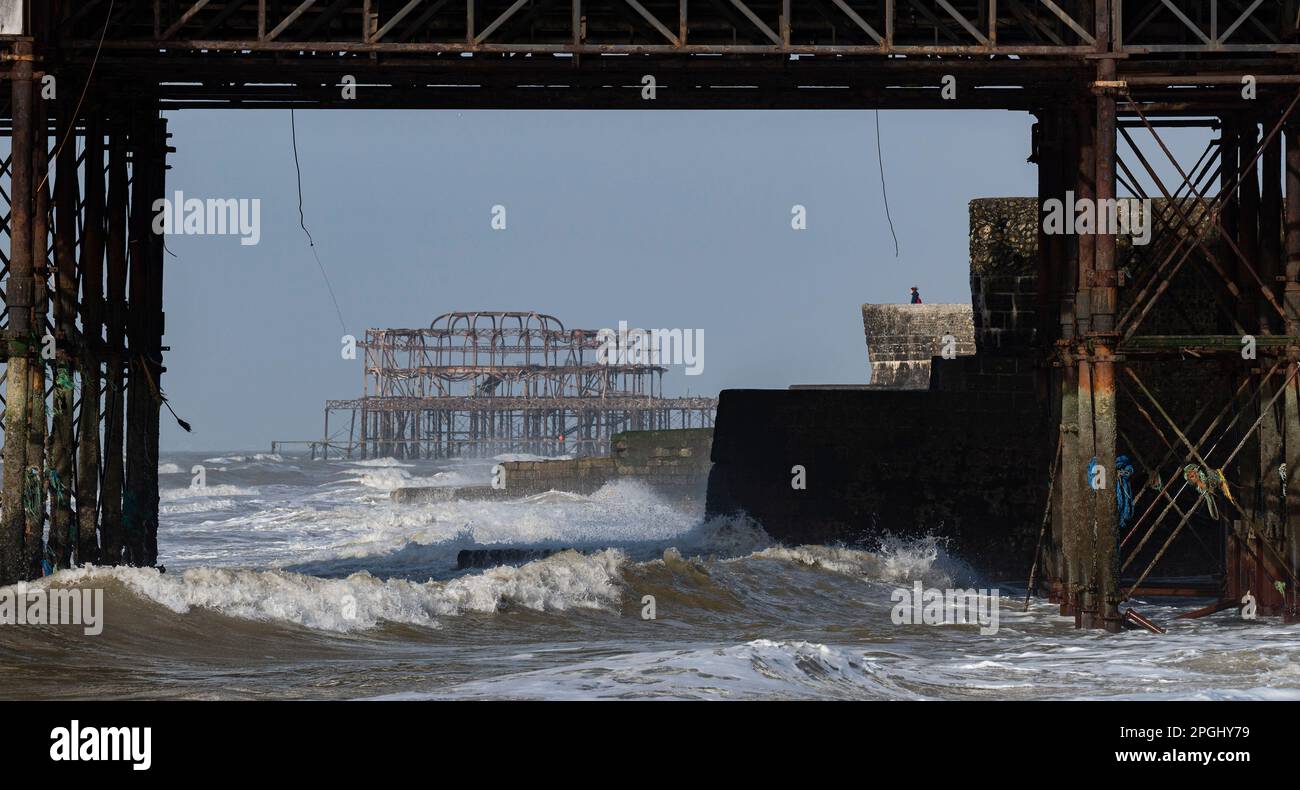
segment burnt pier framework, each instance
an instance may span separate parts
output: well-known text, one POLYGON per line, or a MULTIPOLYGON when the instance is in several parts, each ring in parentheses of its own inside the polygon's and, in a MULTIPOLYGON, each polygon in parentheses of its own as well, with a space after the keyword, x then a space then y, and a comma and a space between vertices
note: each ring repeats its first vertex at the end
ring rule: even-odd
MULTIPOLYGON (((326 401, 323 440, 308 443, 312 457, 358 457, 437 458, 516 452, 544 454, 609 455, 611 437, 624 431, 710 428, 717 399, 704 397, 664 397, 662 378, 667 369, 660 362, 659 345, 648 342, 642 359, 610 347, 614 332, 566 328, 558 318, 538 312, 473 311, 441 314, 426 328, 369 329, 362 344, 364 387, 360 399, 326 401)), ((302 442, 273 442, 272 452, 302 442)), ((670 349, 683 347, 680 329, 670 349)))

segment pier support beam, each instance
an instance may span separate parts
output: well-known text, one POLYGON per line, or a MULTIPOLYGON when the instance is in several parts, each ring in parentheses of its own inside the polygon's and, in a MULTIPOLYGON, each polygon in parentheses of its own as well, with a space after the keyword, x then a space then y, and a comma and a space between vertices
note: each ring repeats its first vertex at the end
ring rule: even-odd
MULTIPOLYGON (((1258 117, 1252 114, 1244 114, 1237 119, 1240 177, 1236 243, 1245 260, 1229 258, 1235 262, 1235 281, 1240 294, 1238 302, 1238 320, 1247 333, 1259 335, 1268 324, 1261 324, 1259 310, 1265 305, 1249 266, 1260 266, 1260 220, 1261 198, 1258 166, 1254 159, 1260 143, 1258 117)), ((1240 487, 1239 501, 1242 511, 1230 526, 1239 545, 1250 546, 1255 540, 1260 512, 1260 487, 1266 473, 1261 467, 1264 449, 1262 441, 1265 422, 1258 432, 1245 433, 1246 428, 1254 423, 1263 401, 1254 398, 1245 400, 1240 424, 1245 445, 1236 469, 1240 487)), ((1255 361, 1233 360, 1230 364, 1237 379, 1257 377, 1262 373, 1255 361)), ((1267 388, 1268 382, 1260 381, 1267 388)))
MULTIPOLYGON (((1094 286, 1092 290, 1092 329, 1090 337, 1093 362, 1092 396, 1096 463, 1107 471, 1106 487, 1093 489, 1095 529, 1092 550, 1092 579, 1088 589, 1093 598, 1085 614, 1084 627, 1099 627, 1112 632, 1120 631, 1117 541, 1118 516, 1115 492, 1118 481, 1116 466, 1117 419, 1116 376, 1118 285, 1116 266, 1117 233, 1100 227, 1096 239, 1094 286)), ((1113 204, 1116 194, 1116 102, 1112 89, 1102 88, 1097 94, 1096 149, 1096 195, 1099 206, 1113 204)), ((1107 58, 1099 61, 1098 77, 1103 84, 1115 80, 1115 60, 1107 58)), ((1106 16, 1098 14, 1099 25, 1106 16)))
POLYGON ((82 289, 81 310, 82 330, 78 365, 81 382, 81 394, 77 441, 77 563, 82 564, 102 562, 97 535, 97 526, 100 464, 101 362, 105 347, 102 341, 103 309, 105 194, 103 128, 93 109, 86 118, 84 211, 79 268, 82 289))
MULTIPOLYGON (((145 354, 142 365, 151 397, 143 403, 146 418, 145 455, 142 470, 143 498, 141 502, 145 529, 144 564, 155 567, 158 558, 159 498, 159 479, 158 475, 161 411, 163 405, 162 376, 164 372, 162 339, 165 332, 165 314, 163 310, 164 237, 150 231, 145 249, 147 270, 147 302, 143 319, 145 354)), ((145 119, 149 155, 145 172, 149 191, 145 205, 152 229, 153 206, 165 193, 167 144, 166 122, 152 103, 145 119)))
POLYGON ((32 176, 35 186, 32 202, 32 262, 34 285, 31 313, 31 334, 37 352, 28 368, 27 476, 24 503, 26 514, 26 530, 24 540, 25 559, 29 579, 42 576, 42 563, 46 554, 44 535, 46 512, 46 448, 47 430, 45 361, 43 357, 49 306, 49 227, 50 205, 48 141, 46 105, 38 90, 34 90, 32 97, 32 176))
POLYGON ((124 541, 122 520, 123 486, 125 480, 123 427, 125 411, 125 388, 123 371, 125 359, 124 339, 127 262, 127 124, 119 111, 126 103, 118 102, 110 116, 107 215, 107 297, 105 314, 106 326, 106 379, 102 491, 101 496, 101 551, 103 564, 121 564, 124 541))
POLYGON ((153 203, 162 196, 165 164, 165 132, 155 104, 149 103, 131 116, 132 187, 129 223, 129 306, 127 325, 129 348, 127 411, 126 485, 122 513, 128 564, 148 566, 156 565, 158 517, 158 435, 159 429, 162 319, 161 314, 162 238, 152 230, 153 203))
POLYGON ((78 527, 72 510, 75 397, 74 368, 77 343, 76 318, 77 306, 76 239, 78 220, 78 175, 75 130, 75 97, 66 93, 57 106, 55 129, 67 129, 67 143, 57 149, 55 178, 54 219, 55 298, 54 311, 56 349, 52 387, 52 419, 49 443, 49 469, 47 476, 50 510, 49 546, 55 565, 59 568, 71 567, 77 542, 78 527))
MULTIPOLYGON (((1259 228, 1260 249, 1259 260, 1260 277, 1275 297, 1282 297, 1280 283, 1282 271, 1282 228, 1283 136, 1278 134, 1266 147, 1262 163, 1261 194, 1259 228)), ((1279 472, 1284 461, 1284 419, 1286 404, 1285 400, 1275 406, 1261 425, 1259 463, 1261 480, 1259 510, 1259 523, 1267 539, 1286 545, 1282 522, 1284 487, 1279 472)), ((1257 303, 1259 330, 1262 334, 1274 334, 1285 329, 1283 322, 1265 299, 1259 299, 1257 303)), ((1275 376, 1264 380, 1260 396, 1262 403, 1268 403, 1276 392, 1278 381, 1275 376)), ((1273 127, 1280 115, 1275 111, 1266 115, 1263 128, 1266 132, 1273 127)), ((1265 368, 1256 366, 1262 372, 1265 368)))
MULTIPOLYGON (((1062 464, 1062 486, 1075 489, 1070 508, 1065 512, 1064 545, 1068 571, 1067 580, 1068 613, 1075 614, 1076 624, 1083 625, 1086 612, 1092 610, 1090 591, 1092 542, 1095 496, 1088 473, 1090 461, 1095 453, 1092 388, 1092 369, 1086 338, 1092 327, 1092 305, 1091 282, 1095 262, 1096 236, 1091 234, 1076 235, 1073 353, 1069 361, 1073 368, 1072 385, 1065 398, 1074 400, 1072 407, 1076 432, 1072 462, 1062 464)), ((1090 102, 1078 102, 1076 114, 1076 198, 1085 201, 1095 201, 1096 155, 1095 115, 1089 108, 1090 102)))
MULTIPOLYGON (((1284 304, 1286 331, 1289 336, 1300 336, 1300 121, 1292 120, 1285 136, 1285 263, 1284 304)), ((1288 471, 1284 508, 1284 528, 1288 550, 1286 559, 1294 576, 1300 576, 1300 485, 1295 481, 1300 469, 1300 397, 1293 382, 1285 391, 1283 428, 1285 460, 1288 471)), ((1287 361, 1288 381, 1294 382, 1300 357, 1292 351, 1287 361)), ((1300 619, 1295 607, 1298 591, 1292 590, 1291 607, 1286 614, 1289 620, 1300 619)))
MULTIPOLYGON (((1060 504, 1055 507, 1058 534, 1063 557, 1060 588, 1061 614, 1074 614, 1077 626, 1118 632, 1122 626, 1119 610, 1118 518, 1115 489, 1118 483, 1116 465, 1118 431, 1116 386, 1117 350, 1118 275, 1116 263, 1116 229, 1103 223, 1103 206, 1113 205, 1116 194, 1116 68, 1114 59, 1101 52, 1096 73, 1096 83, 1080 91, 1088 100, 1075 103, 1072 143, 1067 140, 1065 162, 1073 162, 1075 199, 1094 208, 1095 232, 1075 235, 1069 286, 1075 290, 1072 301, 1066 295, 1058 302, 1062 340, 1057 346, 1062 368, 1059 424, 1061 432, 1060 504)), ((1096 6, 1096 18, 1099 32, 1110 23, 1105 3, 1096 6)), ((1067 206, 1067 216, 1073 216, 1074 206, 1067 206)))
POLYGON ((33 80, 32 49, 30 42, 19 41, 14 44, 15 63, 10 78, 12 113, 10 252, 9 273, 5 297, 9 316, 8 349, 6 376, 5 431, 3 484, 3 527, 0 531, 0 584, 13 584, 29 574, 25 558, 26 509, 24 503, 26 484, 29 399, 42 395, 28 391, 28 371, 33 353, 31 311, 35 286, 32 262, 32 155, 33 121, 32 114, 33 80))
MULTIPOLYGON (((1080 483, 1085 474, 1085 468, 1080 465, 1079 426, 1078 368, 1074 360, 1075 340, 1079 334, 1077 319, 1079 282, 1079 247, 1077 243, 1062 244, 1065 263, 1061 270, 1060 339, 1057 345, 1060 362, 1060 429, 1062 433, 1062 452, 1056 490, 1060 491, 1060 504, 1053 514, 1054 534, 1061 553, 1059 589, 1060 615, 1073 617, 1077 610, 1080 568, 1074 542, 1078 532, 1070 527, 1080 510, 1084 490, 1080 483)), ((1077 114, 1067 109, 1062 116, 1062 152, 1058 164, 1063 182, 1078 189, 1080 180, 1077 164, 1081 156, 1081 126, 1077 114)))
MULTIPOLYGON (((1058 105, 1039 111, 1034 155, 1038 170, 1039 331, 1044 342, 1073 336, 1072 309, 1074 288, 1067 286, 1070 274, 1064 235, 1045 233, 1043 221, 1046 200, 1064 201, 1066 188, 1065 121, 1070 116, 1064 107, 1058 105)), ((1064 486, 1056 485, 1052 487, 1051 518, 1053 529, 1050 539, 1035 560, 1043 570, 1039 577, 1043 583, 1036 586, 1049 590, 1055 599, 1065 600, 1058 594, 1066 574, 1062 551, 1061 514, 1064 503, 1064 486)), ((1060 398, 1064 368, 1060 366, 1044 366, 1041 371, 1040 397, 1050 405, 1063 443, 1065 436, 1077 422, 1077 414, 1067 419, 1062 408, 1066 403, 1060 398)), ((589 429, 584 423, 584 439, 589 429)), ((1050 437, 1054 445, 1059 439, 1050 437)))

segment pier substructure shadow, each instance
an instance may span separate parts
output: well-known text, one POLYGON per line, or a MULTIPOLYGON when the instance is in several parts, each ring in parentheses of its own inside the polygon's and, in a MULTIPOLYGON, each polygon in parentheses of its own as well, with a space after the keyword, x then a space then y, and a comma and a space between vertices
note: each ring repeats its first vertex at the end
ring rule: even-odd
MULTIPOLYGON (((105 79, 80 97, 71 72, 54 98, 43 89, 48 65, 32 38, 17 38, 2 45, 14 64, 1 102, 11 122, 8 154, 0 171, 0 186, 6 198, 3 320, 5 369, 3 514, 0 518, 0 584, 8 584, 84 563, 150 565, 157 563, 159 410, 162 404, 162 237, 152 231, 153 203, 164 194, 168 134, 156 96, 105 79)), ((42 18, 35 14, 35 33, 41 33, 42 18)))
POLYGON ((1289 473, 1300 459, 1300 379, 1300 111, 1300 94, 1288 87, 1246 110, 1209 117, 1165 112, 1142 97, 1140 87, 1115 80, 1110 60, 1101 59, 1086 101, 1040 111, 1034 152, 1040 169, 1040 220, 1048 218, 1049 200, 1064 201, 1071 222, 1073 201, 1095 201, 1097 232, 1056 237, 1039 233, 1039 290, 1049 316, 1043 331, 1058 329, 1043 387, 1054 395, 1061 468, 1051 504, 1051 539, 1037 561, 1049 571, 1051 594, 1080 627, 1119 631, 1126 618, 1124 604, 1152 595, 1218 595, 1219 602, 1187 616, 1206 614, 1239 604, 1249 592, 1261 613, 1296 620, 1298 493, 1289 473), (1151 244, 1138 248, 1129 234, 1102 228, 1107 202, 1114 204, 1117 183, 1138 200, 1151 199, 1151 244), (1194 164, 1177 160, 1160 129, 1175 126, 1198 126, 1219 131, 1194 164), (1157 581, 1156 571, 1176 569, 1178 553, 1198 555, 1211 577, 1176 583, 1157 581), (1178 182, 1168 183, 1161 164, 1178 173, 1178 182))

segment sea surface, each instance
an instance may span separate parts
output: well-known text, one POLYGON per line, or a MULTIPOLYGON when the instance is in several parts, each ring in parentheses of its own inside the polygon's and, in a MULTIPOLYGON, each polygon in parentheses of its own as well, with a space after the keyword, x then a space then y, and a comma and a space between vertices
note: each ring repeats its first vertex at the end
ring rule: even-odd
POLYGON ((388 493, 400 486, 487 484, 495 459, 449 462, 309 460, 270 453, 166 454, 161 460, 160 569, 86 568, 57 573, 39 584, 104 589, 104 632, 93 637, 74 626, 0 625, 0 696, 12 698, 795 699, 1022 699, 1061 698, 1300 699, 1300 628, 1267 618, 1245 622, 1232 610, 1199 620, 1173 619, 1196 601, 1140 601, 1141 612, 1170 628, 1164 636, 1133 630, 1119 635, 1079 631, 1044 599, 1023 607, 1023 581, 981 578, 933 537, 898 538, 884 532, 868 546, 780 546, 747 518, 712 519, 670 504, 639 484, 619 481, 589 496, 555 492, 510 501, 395 504, 388 493), (926 588, 1001 588, 998 633, 982 635, 978 625, 894 625, 892 593, 921 581, 926 588), (460 549, 506 547, 568 549, 526 564, 457 571, 460 549), (194 487, 195 465, 204 467, 205 486, 194 487), (654 598, 654 619, 646 619, 646 595, 654 598))

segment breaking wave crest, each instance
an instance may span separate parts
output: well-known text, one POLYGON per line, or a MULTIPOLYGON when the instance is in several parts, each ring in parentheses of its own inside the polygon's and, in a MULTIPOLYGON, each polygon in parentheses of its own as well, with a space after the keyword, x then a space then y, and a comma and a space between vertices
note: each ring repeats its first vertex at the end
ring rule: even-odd
POLYGON ((519 567, 503 566, 446 582, 431 581, 420 583, 397 579, 381 580, 363 571, 341 579, 329 579, 288 572, 200 567, 169 575, 149 568, 86 568, 61 572, 45 581, 62 586, 93 586, 115 581, 141 597, 182 615, 198 607, 241 619, 293 624, 321 630, 343 632, 369 629, 386 622, 437 628, 439 619, 469 613, 488 613, 515 606, 537 611, 611 608, 619 603, 618 578, 626 557, 615 549, 589 555, 568 551, 519 567))
POLYGON ((837 573, 858 576, 871 581, 904 584, 921 581, 930 587, 944 587, 963 586, 973 582, 978 575, 965 563, 944 551, 944 541, 935 535, 909 539, 885 534, 873 550, 836 546, 807 545, 794 547, 776 546, 755 552, 753 558, 770 559, 816 567, 837 573))
MULTIPOLYGON (((648 593, 672 606, 678 618, 697 619, 761 614, 770 604, 756 582, 782 575, 792 587, 799 587, 799 573, 830 573, 864 582, 903 582, 918 578, 935 585, 952 578, 929 543, 898 544, 888 553, 818 546, 774 547, 759 527, 747 518, 709 520, 654 557, 635 563, 622 547, 583 552, 568 549, 517 566, 505 564, 445 579, 382 578, 364 569, 334 579, 285 569, 262 570, 200 566, 166 574, 152 568, 90 567, 60 572, 44 582, 64 586, 121 586, 134 595, 183 616, 198 608, 231 617, 333 632, 365 631, 387 623, 434 628, 442 626, 440 619, 518 609, 542 612, 597 610, 618 614, 648 593)), ((440 555, 446 563, 455 555, 443 546, 440 555)))

